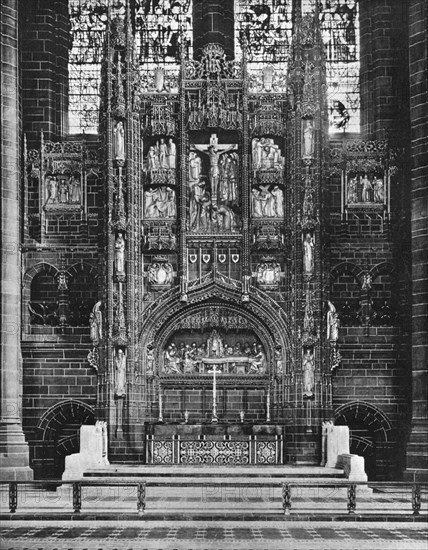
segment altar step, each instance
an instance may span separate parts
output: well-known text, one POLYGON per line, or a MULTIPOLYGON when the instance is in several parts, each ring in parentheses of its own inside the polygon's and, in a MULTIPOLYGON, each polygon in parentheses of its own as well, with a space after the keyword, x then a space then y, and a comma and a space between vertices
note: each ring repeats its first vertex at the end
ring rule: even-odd
POLYGON ((330 479, 342 479, 346 478, 344 471, 340 469, 317 466, 289 465, 265 466, 206 465, 140 465, 112 464, 106 468, 88 470, 84 473, 84 477, 97 478, 142 478, 146 479, 161 478, 169 479, 198 478, 198 482, 202 482, 201 478, 206 478, 212 481, 218 477, 222 479, 228 478, 262 479, 289 480, 298 479, 301 483, 303 479, 320 481, 330 479))
POLYGON ((269 466, 253 466, 183 465, 164 466, 152 465, 123 465, 113 464, 108 468, 89 470, 84 473, 85 478, 111 480, 119 479, 130 480, 145 480, 148 486, 192 486, 211 485, 270 486, 278 486, 283 482, 308 483, 312 482, 323 483, 333 483, 337 481, 343 481, 346 477, 343 470, 316 466, 289 465, 269 466))

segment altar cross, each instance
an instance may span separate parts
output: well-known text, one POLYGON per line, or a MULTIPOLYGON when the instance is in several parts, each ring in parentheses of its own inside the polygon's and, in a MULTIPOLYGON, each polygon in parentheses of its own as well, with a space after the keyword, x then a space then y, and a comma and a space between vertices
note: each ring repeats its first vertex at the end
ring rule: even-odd
POLYGON ((217 368, 215 364, 214 365, 212 369, 208 371, 209 374, 213 374, 213 395, 212 414, 212 418, 211 422, 213 423, 217 423, 218 421, 216 405, 216 375, 217 373, 221 373, 221 370, 217 370, 217 368))

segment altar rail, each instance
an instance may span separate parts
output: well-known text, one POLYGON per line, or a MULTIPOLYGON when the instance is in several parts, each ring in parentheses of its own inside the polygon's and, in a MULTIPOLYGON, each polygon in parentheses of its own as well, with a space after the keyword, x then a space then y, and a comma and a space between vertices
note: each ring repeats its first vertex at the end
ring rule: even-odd
POLYGON ((202 435, 197 438, 183 437, 179 435, 174 435, 169 438, 146 435, 146 455, 148 464, 184 464, 189 465, 196 464, 259 465, 274 465, 283 463, 283 435, 269 436, 260 436, 252 435, 245 437, 217 436, 208 436, 202 435))
MULTIPOLYGON (((314 494, 323 488, 331 491, 337 489, 346 489, 346 496, 343 495, 343 509, 337 499, 341 492, 335 492, 334 510, 318 510, 317 519, 331 519, 333 513, 336 520, 347 511, 346 518, 357 513, 357 487, 367 490, 367 483, 361 483, 343 481, 334 483, 273 481, 256 482, 234 481, 229 483, 224 479, 214 479, 208 483, 188 480, 184 482, 168 480, 111 481, 86 479, 77 481, 48 480, 38 481, 0 481, 0 490, 1 506, 0 520, 18 519, 19 500, 23 501, 21 516, 27 519, 50 519, 59 517, 63 519, 86 519, 90 520, 111 518, 117 520, 119 513, 122 520, 128 516, 135 518, 135 509, 140 516, 146 511, 146 487, 200 487, 205 489, 205 494, 209 495, 209 488, 231 488, 270 487, 282 490, 281 502, 283 515, 298 519, 313 519, 313 515, 307 517, 299 515, 298 505, 294 509, 293 498, 298 501, 301 489, 310 488, 314 494), (110 498, 101 498, 98 490, 94 494, 93 489, 105 489, 109 488, 122 489, 110 498), (127 507, 132 503, 134 512, 128 509, 118 509, 119 502, 127 507), (80 515, 85 503, 90 509, 84 516, 80 515), (8 495, 9 514, 3 510, 8 495), (53 491, 60 493, 53 504, 52 496, 53 491), (83 505, 83 488, 87 489, 83 505), (296 514, 291 517, 292 507, 296 514), (94 513, 94 502, 98 503, 94 513), (46 490, 51 487, 50 492, 46 490)), ((428 483, 386 482, 369 482, 370 489, 397 495, 394 504, 401 508, 392 508, 387 516, 383 515, 383 519, 394 521, 403 517, 408 522, 411 512, 414 519, 426 520, 426 513, 420 515, 422 494, 425 494, 425 505, 428 488, 428 483)), ((367 514, 359 512, 355 519, 376 520, 374 515, 376 500, 369 500, 370 506, 367 514)), ((165 511, 161 519, 165 519, 165 511)))

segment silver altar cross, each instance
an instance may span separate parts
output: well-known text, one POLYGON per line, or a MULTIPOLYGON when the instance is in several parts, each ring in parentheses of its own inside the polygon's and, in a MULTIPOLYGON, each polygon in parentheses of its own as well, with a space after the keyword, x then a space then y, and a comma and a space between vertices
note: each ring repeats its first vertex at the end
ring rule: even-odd
POLYGON ((221 370, 217 370, 217 368, 215 364, 212 369, 208 371, 209 374, 213 374, 213 395, 212 414, 212 418, 211 422, 213 423, 217 423, 218 421, 216 405, 216 375, 217 373, 221 373, 221 370))

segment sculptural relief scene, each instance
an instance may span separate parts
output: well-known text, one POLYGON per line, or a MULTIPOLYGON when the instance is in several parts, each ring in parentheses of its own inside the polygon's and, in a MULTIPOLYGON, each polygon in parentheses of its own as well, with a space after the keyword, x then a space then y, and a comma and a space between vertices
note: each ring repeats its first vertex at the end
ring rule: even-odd
POLYGON ((163 352, 163 373, 168 374, 205 374, 214 364, 223 374, 250 375, 262 375, 267 373, 267 359, 263 345, 251 334, 231 335, 224 336, 218 329, 212 329, 209 334, 201 335, 191 335, 182 338, 176 337, 171 340, 163 352), (243 336, 242 341, 239 336, 243 336))
POLYGON ((159 187, 151 186, 144 191, 144 219, 174 219, 177 213, 176 206, 176 193, 174 189, 169 186, 161 186, 159 187))
POLYGON ((162 137, 148 147, 143 166, 146 174, 147 182, 154 184, 165 184, 174 185, 176 182, 177 148, 173 138, 162 137))
POLYGON ((282 155, 280 147, 274 140, 273 138, 265 137, 255 138, 252 141, 252 168, 254 173, 260 170, 267 171, 265 170, 283 172, 285 164, 285 159, 282 155))
POLYGON ((282 219, 284 216, 284 191, 277 185, 261 185, 253 188, 251 192, 252 216, 254 218, 271 218, 282 219))
POLYGON ((359 173, 350 172, 347 174, 346 191, 346 203, 348 206, 354 204, 384 204, 386 196, 385 193, 385 182, 382 174, 359 173))
POLYGON ((46 210, 60 208, 67 209, 79 207, 81 206, 82 193, 82 187, 80 175, 76 174, 70 175, 47 175, 45 179, 45 196, 46 198, 44 207, 46 210))
POLYGON ((192 144, 188 159, 189 171, 189 230, 197 232, 211 232, 216 231, 233 232, 238 230, 240 221, 238 186, 239 176, 239 158, 236 144, 218 144, 217 136, 213 133, 208 144, 192 144))

